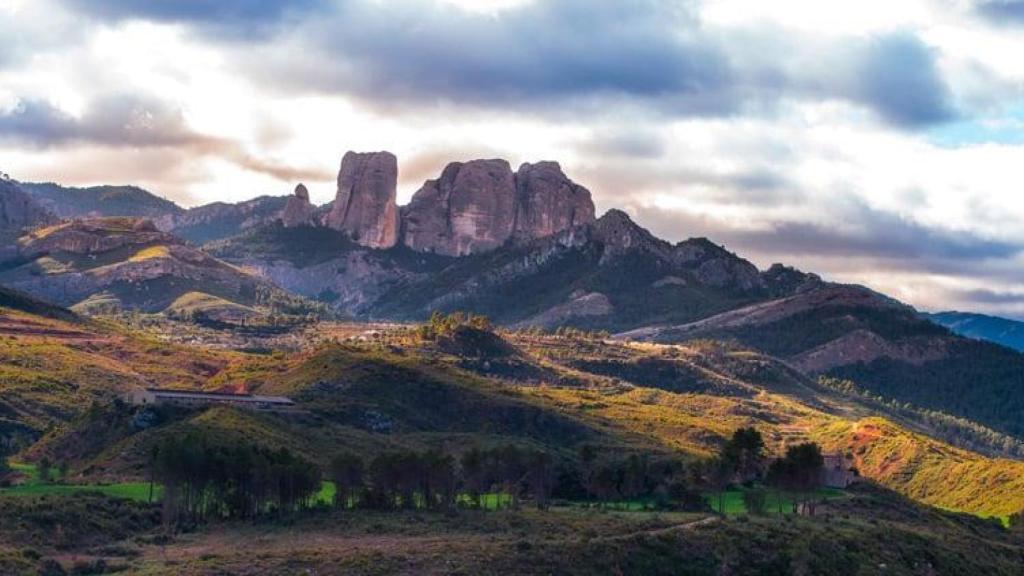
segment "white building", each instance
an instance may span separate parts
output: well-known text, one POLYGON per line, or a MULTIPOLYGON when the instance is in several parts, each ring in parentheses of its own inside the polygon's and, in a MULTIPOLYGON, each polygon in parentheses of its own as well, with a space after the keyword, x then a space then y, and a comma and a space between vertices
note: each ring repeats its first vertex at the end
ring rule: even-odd
POLYGON ((242 394, 215 393, 180 390, 172 390, 148 388, 129 392, 126 396, 126 401, 133 405, 139 406, 148 405, 169 405, 187 407, 199 407, 213 405, 228 405, 258 410, 287 410, 294 407, 294 402, 290 399, 285 397, 242 394))

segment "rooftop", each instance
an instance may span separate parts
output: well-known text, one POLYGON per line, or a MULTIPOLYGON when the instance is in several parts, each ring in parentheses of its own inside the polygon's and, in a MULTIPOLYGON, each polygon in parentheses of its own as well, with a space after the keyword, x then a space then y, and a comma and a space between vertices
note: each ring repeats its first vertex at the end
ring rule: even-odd
POLYGON ((146 388, 147 392, 155 394, 153 395, 170 398, 189 398, 251 402, 273 403, 280 404, 295 404, 292 400, 287 397, 254 395, 195 391, 166 389, 146 388))

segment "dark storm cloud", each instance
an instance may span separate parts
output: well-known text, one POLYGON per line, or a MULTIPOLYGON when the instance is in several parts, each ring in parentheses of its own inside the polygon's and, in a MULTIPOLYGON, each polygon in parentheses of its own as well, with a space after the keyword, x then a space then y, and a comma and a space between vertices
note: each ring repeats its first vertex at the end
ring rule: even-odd
MULTIPOLYGON (((786 60, 764 55, 810 50, 778 29, 740 38, 711 34, 685 3, 654 0, 611 2, 588 0, 557 0, 533 3, 490 16, 424 2, 402 1, 384 4, 362 0, 347 0, 284 37, 289 48, 246 60, 248 67, 286 89, 352 93, 375 107, 422 106, 445 102, 505 110, 527 110, 562 119, 581 114, 630 122, 628 110, 681 117, 771 114, 783 99, 840 99, 869 107, 886 123, 909 130, 956 118, 951 92, 935 63, 937 54, 912 33, 891 33, 867 39, 839 39, 827 46, 819 68, 790 67, 786 60)), ((653 153, 648 144, 641 152, 653 153)))
POLYGON ((879 38, 870 43, 866 51, 864 60, 856 79, 860 84, 860 96, 886 120, 894 125, 914 128, 952 120, 956 115, 951 102, 952 96, 936 66, 934 53, 915 36, 908 34, 896 34, 879 38))
MULTIPOLYGON (((189 24, 205 41, 233 43, 242 68, 265 88, 289 92, 339 93, 359 97, 365 105, 400 113, 446 103, 485 109, 540 113, 556 118, 621 116, 623 110, 681 117, 771 114, 781 100, 837 98, 872 107, 884 121, 901 128, 918 128, 955 117, 949 90, 934 64, 934 53, 911 34, 891 34, 872 40, 838 39, 826 64, 816 71, 791 66, 776 56, 807 49, 786 31, 774 29, 740 39, 710 32, 697 17, 699 3, 668 0, 544 0, 486 15, 428 0, 303 0, 292 2, 261 0, 152 0, 63 0, 73 9, 105 20, 135 18, 189 24)), ((655 154, 648 142, 640 153, 655 154)))
POLYGON ((315 47, 323 60, 309 67, 308 55, 303 51, 305 62, 293 67, 300 53, 271 55, 270 60, 251 60, 253 66, 271 65, 273 73, 297 85, 355 93, 376 102, 394 100, 421 104, 441 101, 480 104, 487 106, 544 106, 552 100, 625 97, 657 100, 682 113, 719 114, 735 110, 738 101, 730 91, 735 84, 728 60, 721 50, 697 37, 697 25, 682 3, 657 0, 636 0, 629 2, 566 0, 538 2, 506 11, 496 16, 476 14, 434 3, 401 1, 385 3, 348 0, 339 3, 333 16, 313 21, 297 32, 299 45, 315 47))

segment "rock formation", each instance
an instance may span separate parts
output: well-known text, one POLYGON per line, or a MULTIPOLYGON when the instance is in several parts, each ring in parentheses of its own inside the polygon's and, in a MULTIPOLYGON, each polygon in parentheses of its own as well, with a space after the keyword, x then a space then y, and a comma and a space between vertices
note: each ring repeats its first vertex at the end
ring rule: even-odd
POLYGON ((289 197, 281 216, 282 223, 286 227, 293 227, 311 224, 313 221, 316 208, 310 203, 308 189, 301 183, 296 186, 293 196, 289 197))
POLYGON ((568 179, 556 162, 525 164, 514 175, 508 162, 501 160, 475 160, 470 162, 448 164, 439 179, 427 181, 402 212, 402 243, 415 250, 453 256, 462 256, 494 249, 513 237, 517 239, 533 239, 552 235, 577 225, 594 222, 594 208, 589 191, 568 179))
POLYGON ((589 191, 585 188, 574 183, 563 172, 557 162, 540 162, 535 164, 524 163, 516 173, 517 203, 517 213, 515 233, 517 237, 533 239, 551 235, 581 224, 588 224, 595 221, 595 210, 589 191))
POLYGON ((332 207, 323 220, 327 227, 347 233, 358 244, 374 248, 387 248, 395 245, 398 238, 398 212, 396 200, 397 176, 397 158, 388 152, 361 153, 347 152, 342 160, 337 180, 337 195, 332 207))
POLYGON ((415 250, 453 256, 459 256, 485 251, 499 246, 509 238, 514 230, 516 211, 516 184, 510 165, 505 160, 476 160, 464 163, 452 163, 447 166, 439 179, 427 181, 403 210, 403 244, 415 250))

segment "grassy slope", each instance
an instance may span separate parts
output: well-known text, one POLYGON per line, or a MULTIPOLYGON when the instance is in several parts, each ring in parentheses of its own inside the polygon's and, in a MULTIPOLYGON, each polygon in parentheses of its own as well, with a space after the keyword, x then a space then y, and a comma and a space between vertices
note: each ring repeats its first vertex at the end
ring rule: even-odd
MULTIPOLYGON (((97 420, 105 426, 123 419, 111 437, 103 428, 92 429, 86 436, 113 439, 76 466, 96 478, 141 477, 147 448, 164 435, 200 430, 223 440, 248 441, 254 438, 274 447, 285 446, 322 464, 341 449, 373 454, 390 447, 422 448, 435 446, 457 451, 471 445, 511 442, 546 446, 564 458, 574 458, 581 444, 593 444, 611 458, 639 449, 699 458, 711 455, 734 429, 753 424, 764 433, 772 450, 779 451, 785 444, 814 438, 831 450, 853 452, 864 475, 923 502, 985 515, 1003 516, 1024 508, 1024 463, 983 457, 928 438, 894 422, 872 417, 870 410, 810 385, 778 363, 758 354, 701 343, 686 347, 630 346, 524 338, 518 341, 526 356, 544 368, 529 374, 564 374, 563 383, 490 379, 457 367, 456 359, 408 348, 400 352, 332 345, 314 352, 274 358, 264 357, 233 363, 207 382, 208 387, 230 386, 292 396, 304 411, 295 415, 261 414, 222 408, 196 413, 141 433, 133 433, 124 422, 127 415, 103 415, 97 420), (618 377, 581 371, 577 366, 600 357, 647 366, 652 358, 689 367, 679 386, 650 387, 637 384, 638 376, 627 369, 618 377), (886 431, 883 435, 855 434, 870 425, 886 431)), ((52 441, 54 451, 62 445, 59 433, 52 441)))
POLYGON ((131 387, 148 386, 201 386, 205 380, 241 357, 237 354, 208 351, 167 344, 130 334, 115 325, 93 321, 69 321, 39 316, 7 308, 0 308, 0 422, 16 423, 38 433, 55 424, 67 421, 82 413, 95 401, 108 402, 131 387))
POLYGON ((187 292, 173 301, 163 312, 167 314, 192 315, 200 312, 214 318, 220 315, 256 316, 260 313, 254 308, 242 305, 208 294, 200 292, 187 292))
POLYGON ((922 435, 910 432, 883 418, 869 418, 853 422, 835 421, 814 430, 811 435, 829 449, 852 453, 860 473, 913 498, 947 509, 965 511, 986 516, 1004 517, 1020 511, 1024 505, 1021 496, 1024 492, 1024 463, 1014 460, 990 458, 955 448, 922 435))

